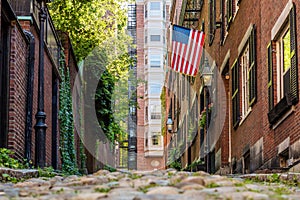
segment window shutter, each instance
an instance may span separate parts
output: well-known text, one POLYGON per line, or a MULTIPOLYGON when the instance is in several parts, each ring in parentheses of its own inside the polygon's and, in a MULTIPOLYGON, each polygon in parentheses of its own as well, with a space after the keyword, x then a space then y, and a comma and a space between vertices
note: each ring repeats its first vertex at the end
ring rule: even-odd
POLYGON ((298 84, 297 65, 297 54, 296 49, 297 51, 296 36, 296 20, 295 7, 294 5, 290 12, 289 16, 290 22, 290 34, 291 40, 290 38, 291 62, 290 81, 290 90, 289 97, 293 104, 297 103, 298 101, 298 84))
POLYGON ((228 27, 226 28, 229 28, 229 24, 231 23, 233 16, 233 0, 227 0, 227 25, 228 27))
POLYGON ((238 61, 237 58, 231 68, 232 78, 232 113, 233 123, 233 127, 236 128, 238 124, 240 119, 239 112, 239 103, 240 105, 239 98, 239 68, 238 61))
POLYGON ((271 41, 267 48, 268 52, 267 56, 268 60, 268 97, 269 107, 269 111, 271 111, 273 109, 274 105, 274 101, 273 84, 273 65, 272 48, 272 43, 271 41))
POLYGON ((250 55, 249 62, 250 66, 249 71, 249 106, 251 107, 256 101, 257 92, 256 85, 256 51, 255 32, 255 27, 254 25, 249 39, 249 47, 250 55))

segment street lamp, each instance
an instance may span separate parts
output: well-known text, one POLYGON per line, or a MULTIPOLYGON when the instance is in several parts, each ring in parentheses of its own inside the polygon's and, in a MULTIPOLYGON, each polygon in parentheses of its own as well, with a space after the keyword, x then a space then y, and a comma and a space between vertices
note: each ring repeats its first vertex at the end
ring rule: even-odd
POLYGON ((209 153, 210 155, 210 149, 208 133, 209 124, 208 119, 209 121, 209 87, 211 86, 213 73, 212 72, 207 59, 205 61, 204 67, 202 71, 202 76, 204 84, 205 97, 206 111, 206 148, 207 152, 206 150, 207 155, 206 156, 207 160, 206 165, 207 163, 207 172, 210 173, 210 158, 209 153))
POLYGON ((36 153, 35 151, 36 159, 36 163, 37 167, 41 167, 41 168, 45 167, 46 159, 46 145, 45 147, 46 141, 46 132, 47 126, 45 122, 46 117, 46 113, 44 111, 44 35, 45 27, 44 29, 45 22, 47 19, 47 11, 45 5, 45 3, 51 2, 48 0, 37 0, 37 1, 40 5, 40 11, 39 16, 40 22, 39 45, 39 54, 38 77, 38 108, 37 112, 35 116, 36 120, 35 128, 36 136, 36 153))
POLYGON ((171 113, 169 113, 166 125, 167 125, 167 129, 169 133, 172 133, 173 126, 173 122, 172 118, 171 113))

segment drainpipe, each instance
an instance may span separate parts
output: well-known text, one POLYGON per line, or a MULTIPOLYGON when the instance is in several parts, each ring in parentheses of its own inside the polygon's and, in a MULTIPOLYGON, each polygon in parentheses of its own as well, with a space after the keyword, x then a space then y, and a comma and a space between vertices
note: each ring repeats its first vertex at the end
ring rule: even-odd
POLYGON ((24 30, 24 32, 26 36, 29 41, 29 51, 27 65, 28 74, 27 81, 27 89, 26 110, 26 114, 25 135, 25 155, 26 163, 27 161, 30 166, 31 156, 31 148, 32 128, 32 122, 33 102, 34 72, 35 51, 35 39, 32 33, 28 32, 29 31, 24 30))
MULTIPOLYGON (((229 115, 228 119, 229 123, 228 124, 229 132, 228 130, 229 138, 229 155, 228 160, 230 168, 230 172, 231 174, 233 173, 232 164, 232 158, 231 153, 232 149, 231 144, 232 146, 231 139, 231 104, 229 100, 228 103, 229 112, 228 117, 229 115)), ((228 99, 230 99, 230 92, 228 92, 228 99)))

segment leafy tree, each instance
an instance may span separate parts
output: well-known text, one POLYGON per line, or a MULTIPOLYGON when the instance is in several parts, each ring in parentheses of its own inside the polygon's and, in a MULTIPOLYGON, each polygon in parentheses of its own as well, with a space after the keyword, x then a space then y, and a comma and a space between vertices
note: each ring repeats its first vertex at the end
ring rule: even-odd
POLYGON ((119 0, 118 1, 114 0, 55 0, 48 4, 51 16, 57 30, 60 30, 64 32, 68 32, 73 43, 73 48, 74 48, 77 61, 83 60, 96 46, 98 46, 108 39, 115 35, 116 31, 122 31, 126 24, 126 9, 124 9, 124 2, 119 0))

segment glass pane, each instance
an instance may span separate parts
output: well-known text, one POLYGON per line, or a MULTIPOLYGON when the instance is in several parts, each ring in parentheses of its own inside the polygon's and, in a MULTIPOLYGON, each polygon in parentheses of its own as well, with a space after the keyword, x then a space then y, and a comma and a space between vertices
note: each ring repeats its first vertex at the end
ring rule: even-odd
POLYGON ((160 41, 160 35, 151 35, 150 37, 151 41, 160 41))
POLYGON ((283 71, 286 72, 288 68, 289 69, 291 65, 290 56, 290 31, 289 29, 283 37, 283 63, 284 61, 283 66, 283 71))
POLYGON ((150 5, 150 10, 160 10, 160 2, 151 2, 150 5))

